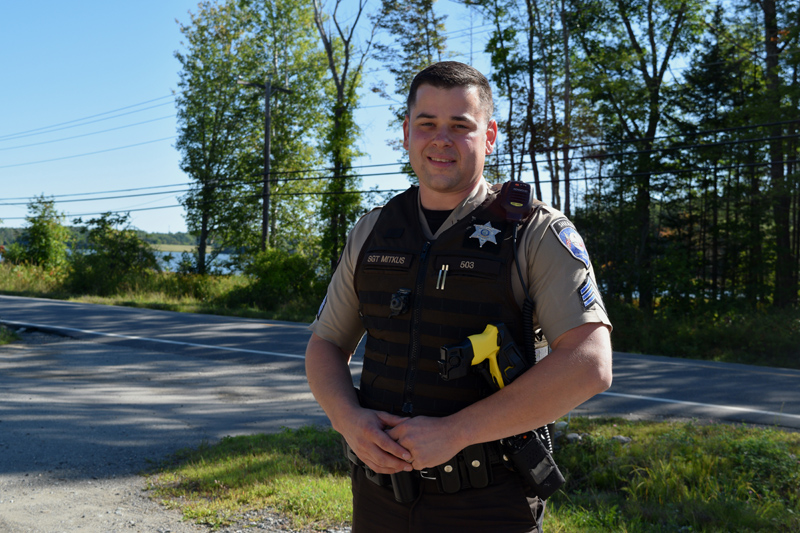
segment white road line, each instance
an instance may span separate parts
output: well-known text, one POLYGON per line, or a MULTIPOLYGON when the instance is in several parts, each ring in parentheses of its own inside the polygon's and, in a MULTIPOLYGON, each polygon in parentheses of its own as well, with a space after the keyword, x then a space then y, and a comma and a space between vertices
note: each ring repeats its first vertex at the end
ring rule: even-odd
POLYGON ((225 351, 276 356, 304 360, 304 356, 299 355, 237 348, 202 344, 177 341, 116 334, 58 326, 43 325, 10 321, 2 321, 6 324, 22 327, 26 327, 83 333, 109 337, 133 340, 140 340, 166 344, 213 349, 225 351))
POLYGON ((760 414, 779 417, 786 417, 800 420, 800 415, 789 414, 785 413, 758 410, 754 409, 733 406, 709 404, 697 402, 685 401, 636 395, 608 392, 602 392, 600 395, 657 402, 662 403, 676 404, 719 409, 724 409, 742 412, 760 414))
POLYGON ((745 365, 738 363, 716 362, 716 365, 700 360, 677 358, 671 361, 665 356, 652 356, 614 352, 614 360, 626 359, 645 364, 653 363, 655 361, 647 359, 653 357, 658 358, 656 363, 660 365, 671 365, 685 367, 695 367, 712 369, 716 371, 737 372, 745 372, 749 375, 754 374, 775 375, 783 377, 800 377, 800 373, 794 369, 779 368, 771 369, 768 367, 752 365, 745 365))

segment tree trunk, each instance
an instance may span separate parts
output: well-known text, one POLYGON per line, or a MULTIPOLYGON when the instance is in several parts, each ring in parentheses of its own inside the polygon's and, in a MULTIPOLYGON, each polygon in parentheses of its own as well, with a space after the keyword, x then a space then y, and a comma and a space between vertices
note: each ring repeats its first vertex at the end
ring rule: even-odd
MULTIPOLYGON (((773 295, 773 304, 777 307, 787 307, 797 303, 797 282, 794 276, 796 261, 792 254, 790 217, 791 207, 791 199, 784 170, 783 127, 779 123, 771 127, 771 139, 769 143, 770 170, 772 207, 776 238, 776 250, 775 279, 773 295)), ((779 60, 780 55, 776 0, 762 0, 761 4, 764 16, 766 59, 766 100, 774 113, 779 113, 781 108, 781 84, 779 60)))

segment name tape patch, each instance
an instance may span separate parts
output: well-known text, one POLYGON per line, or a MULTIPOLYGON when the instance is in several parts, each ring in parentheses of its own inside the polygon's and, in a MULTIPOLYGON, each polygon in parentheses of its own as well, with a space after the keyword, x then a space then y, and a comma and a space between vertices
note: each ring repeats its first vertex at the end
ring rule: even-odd
POLYGON ((590 268, 590 262, 589 255, 583 240, 572 223, 566 218, 560 218, 553 222, 550 226, 562 245, 566 248, 573 257, 583 263, 587 269, 590 268))
POLYGON ((365 260, 365 265, 370 266, 389 267, 402 268, 406 269, 410 267, 413 255, 409 254, 371 252, 366 255, 365 260))

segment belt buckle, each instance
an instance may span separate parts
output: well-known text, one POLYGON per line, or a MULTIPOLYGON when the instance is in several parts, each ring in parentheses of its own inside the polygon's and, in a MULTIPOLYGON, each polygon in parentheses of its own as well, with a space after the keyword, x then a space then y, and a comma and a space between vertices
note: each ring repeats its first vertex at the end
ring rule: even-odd
POLYGON ((436 480, 435 469, 423 469, 419 471, 419 474, 422 479, 432 480, 436 480))

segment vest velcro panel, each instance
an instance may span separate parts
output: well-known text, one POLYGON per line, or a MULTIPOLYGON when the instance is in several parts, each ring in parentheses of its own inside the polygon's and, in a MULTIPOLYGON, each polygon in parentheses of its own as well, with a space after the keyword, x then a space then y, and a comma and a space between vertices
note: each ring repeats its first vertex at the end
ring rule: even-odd
POLYGON ((360 254, 354 282, 359 299, 359 311, 368 334, 364 364, 360 385, 362 402, 365 406, 398 414, 447 416, 491 394, 491 388, 479 374, 472 373, 462 378, 445 381, 439 375, 438 363, 441 345, 464 341, 468 336, 482 332, 489 323, 505 322, 521 349, 523 340, 521 318, 510 284, 513 257, 511 229, 492 198, 429 243, 424 236, 418 217, 417 188, 412 188, 391 200, 383 209, 360 254), (410 292, 408 309, 390 318, 392 296, 401 291, 410 292))

